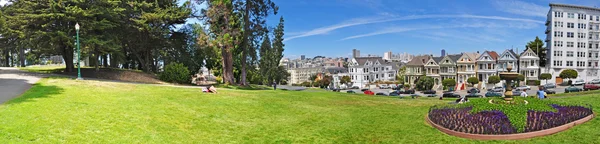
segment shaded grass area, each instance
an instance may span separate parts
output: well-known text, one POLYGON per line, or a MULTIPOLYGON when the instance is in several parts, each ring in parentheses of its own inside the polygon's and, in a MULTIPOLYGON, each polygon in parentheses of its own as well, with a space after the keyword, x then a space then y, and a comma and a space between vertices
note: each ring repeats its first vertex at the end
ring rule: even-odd
MULTIPOLYGON (((276 91, 262 91, 221 89, 218 94, 199 93, 200 89, 192 89, 92 81, 77 81, 59 78, 48 78, 41 81, 20 97, 0 106, 0 142, 5 143, 185 143, 594 143, 600 141, 599 120, 595 119, 574 128, 568 131, 545 137, 519 141, 475 141, 449 136, 426 124, 423 119, 431 106, 447 103, 455 99, 439 100, 431 98, 401 99, 396 97, 370 96, 332 92, 276 91)), ((580 96, 561 98, 552 101, 565 102, 589 102, 595 107, 600 107, 599 95, 580 96)))
MULTIPOLYGON (((79 70, 81 71, 81 76, 85 78, 96 78, 101 79, 122 81, 129 82, 145 83, 156 84, 164 84, 165 82, 158 80, 157 76, 153 74, 145 73, 141 71, 137 70, 122 69, 112 68, 100 68, 97 70, 92 67, 83 67, 79 70)), ((75 67, 74 72, 65 72, 64 66, 42 66, 38 67, 21 67, 20 69, 25 71, 37 73, 56 74, 66 75, 73 76, 77 76, 77 70, 75 67)))

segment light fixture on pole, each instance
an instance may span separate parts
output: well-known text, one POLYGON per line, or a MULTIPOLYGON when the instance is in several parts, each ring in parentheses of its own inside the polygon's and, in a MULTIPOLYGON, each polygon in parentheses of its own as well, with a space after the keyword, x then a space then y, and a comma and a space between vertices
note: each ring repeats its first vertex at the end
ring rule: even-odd
POLYGON ((83 78, 81 77, 80 66, 81 68, 80 63, 80 49, 79 36, 79 32, 80 26, 77 22, 75 26, 76 32, 76 37, 77 53, 77 79, 75 80, 83 80, 83 78))

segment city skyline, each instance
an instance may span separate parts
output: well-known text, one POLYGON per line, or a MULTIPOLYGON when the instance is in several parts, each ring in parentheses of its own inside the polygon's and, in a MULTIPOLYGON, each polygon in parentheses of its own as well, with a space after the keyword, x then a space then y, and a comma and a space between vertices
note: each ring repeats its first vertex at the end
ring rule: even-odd
POLYGON ((512 0, 506 1, 491 0, 481 1, 456 1, 450 2, 430 1, 382 1, 378 0, 368 1, 363 0, 310 2, 304 1, 276 1, 282 9, 279 13, 286 18, 286 44, 285 57, 296 58, 302 55, 310 57, 319 55, 329 57, 352 57, 352 49, 361 50, 361 55, 372 54, 381 56, 386 52, 390 51, 394 53, 405 52, 415 55, 427 54, 440 55, 440 50, 445 49, 447 54, 457 54, 463 52, 470 52, 471 49, 500 51, 513 48, 523 51, 527 42, 534 40, 536 36, 544 39, 545 21, 549 8, 549 3, 562 3, 580 5, 586 5, 592 7, 600 5, 598 1, 585 0, 573 1, 560 0, 550 1, 545 0, 525 1, 512 0), (437 5, 429 5, 433 2, 437 5))

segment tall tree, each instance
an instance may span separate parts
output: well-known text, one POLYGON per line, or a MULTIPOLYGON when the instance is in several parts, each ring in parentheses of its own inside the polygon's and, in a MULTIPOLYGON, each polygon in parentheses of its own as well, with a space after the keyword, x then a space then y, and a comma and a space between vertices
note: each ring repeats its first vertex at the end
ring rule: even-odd
POLYGON ((283 17, 280 17, 280 19, 279 23, 275 29, 274 30, 274 37, 272 47, 272 57, 271 62, 274 68, 275 66, 276 68, 274 74, 276 74, 275 76, 276 80, 274 81, 278 82, 282 80, 286 75, 290 75, 284 69, 280 68, 279 67, 278 69, 280 60, 282 59, 284 55, 283 55, 285 44, 283 43, 284 39, 284 21, 283 17))
POLYGON ((220 50, 222 58, 222 75, 223 81, 227 84, 234 84, 235 80, 233 72, 233 56, 232 52, 235 46, 239 44, 240 27, 239 24, 239 14, 234 12, 233 1, 231 0, 207 0, 206 3, 209 7, 203 11, 204 19, 209 27, 210 34, 212 37, 210 43, 210 45, 218 47, 220 50))
POLYGON ((547 59, 546 58, 546 48, 544 47, 544 43, 540 38, 536 36, 535 40, 531 41, 527 43, 525 51, 526 51, 529 49, 530 49, 535 53, 537 54, 540 59, 539 64, 540 67, 545 67, 547 59))
POLYGON ((270 84, 272 83, 273 79, 272 73, 271 72, 274 67, 273 66, 271 59, 273 59, 273 51, 271 43, 269 36, 267 34, 263 37, 263 41, 261 44, 259 51, 260 57, 259 61, 259 65, 260 71, 264 78, 263 83, 270 84))
POLYGON ((240 0, 236 2, 236 11, 242 12, 242 22, 243 28, 241 44, 240 49, 241 47, 241 72, 240 81, 239 81, 241 85, 247 85, 246 79, 247 75, 246 68, 247 70, 248 59, 251 59, 256 56, 254 52, 256 51, 260 39, 258 38, 265 33, 267 33, 266 18, 270 13, 277 14, 278 7, 270 0, 240 0))

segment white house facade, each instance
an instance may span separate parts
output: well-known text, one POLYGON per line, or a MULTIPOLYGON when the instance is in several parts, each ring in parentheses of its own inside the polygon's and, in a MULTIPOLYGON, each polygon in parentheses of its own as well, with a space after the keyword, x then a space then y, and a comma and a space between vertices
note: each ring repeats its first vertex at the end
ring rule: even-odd
POLYGON ((496 52, 492 51, 484 51, 477 59, 477 77, 480 81, 484 83, 488 83, 488 77, 493 76, 497 75, 497 71, 496 64, 497 64, 496 60, 498 56, 496 52))
POLYGON ((356 86, 362 88, 371 83, 378 81, 395 81, 397 73, 397 69, 394 68, 393 64, 388 63, 384 61, 381 57, 356 57, 351 60, 348 65, 348 71, 352 82, 352 86, 356 86))
POLYGON ((539 63, 539 58, 531 49, 527 49, 526 51, 522 53, 519 57, 519 73, 525 76, 525 80, 538 80, 539 68, 540 70, 539 63))

